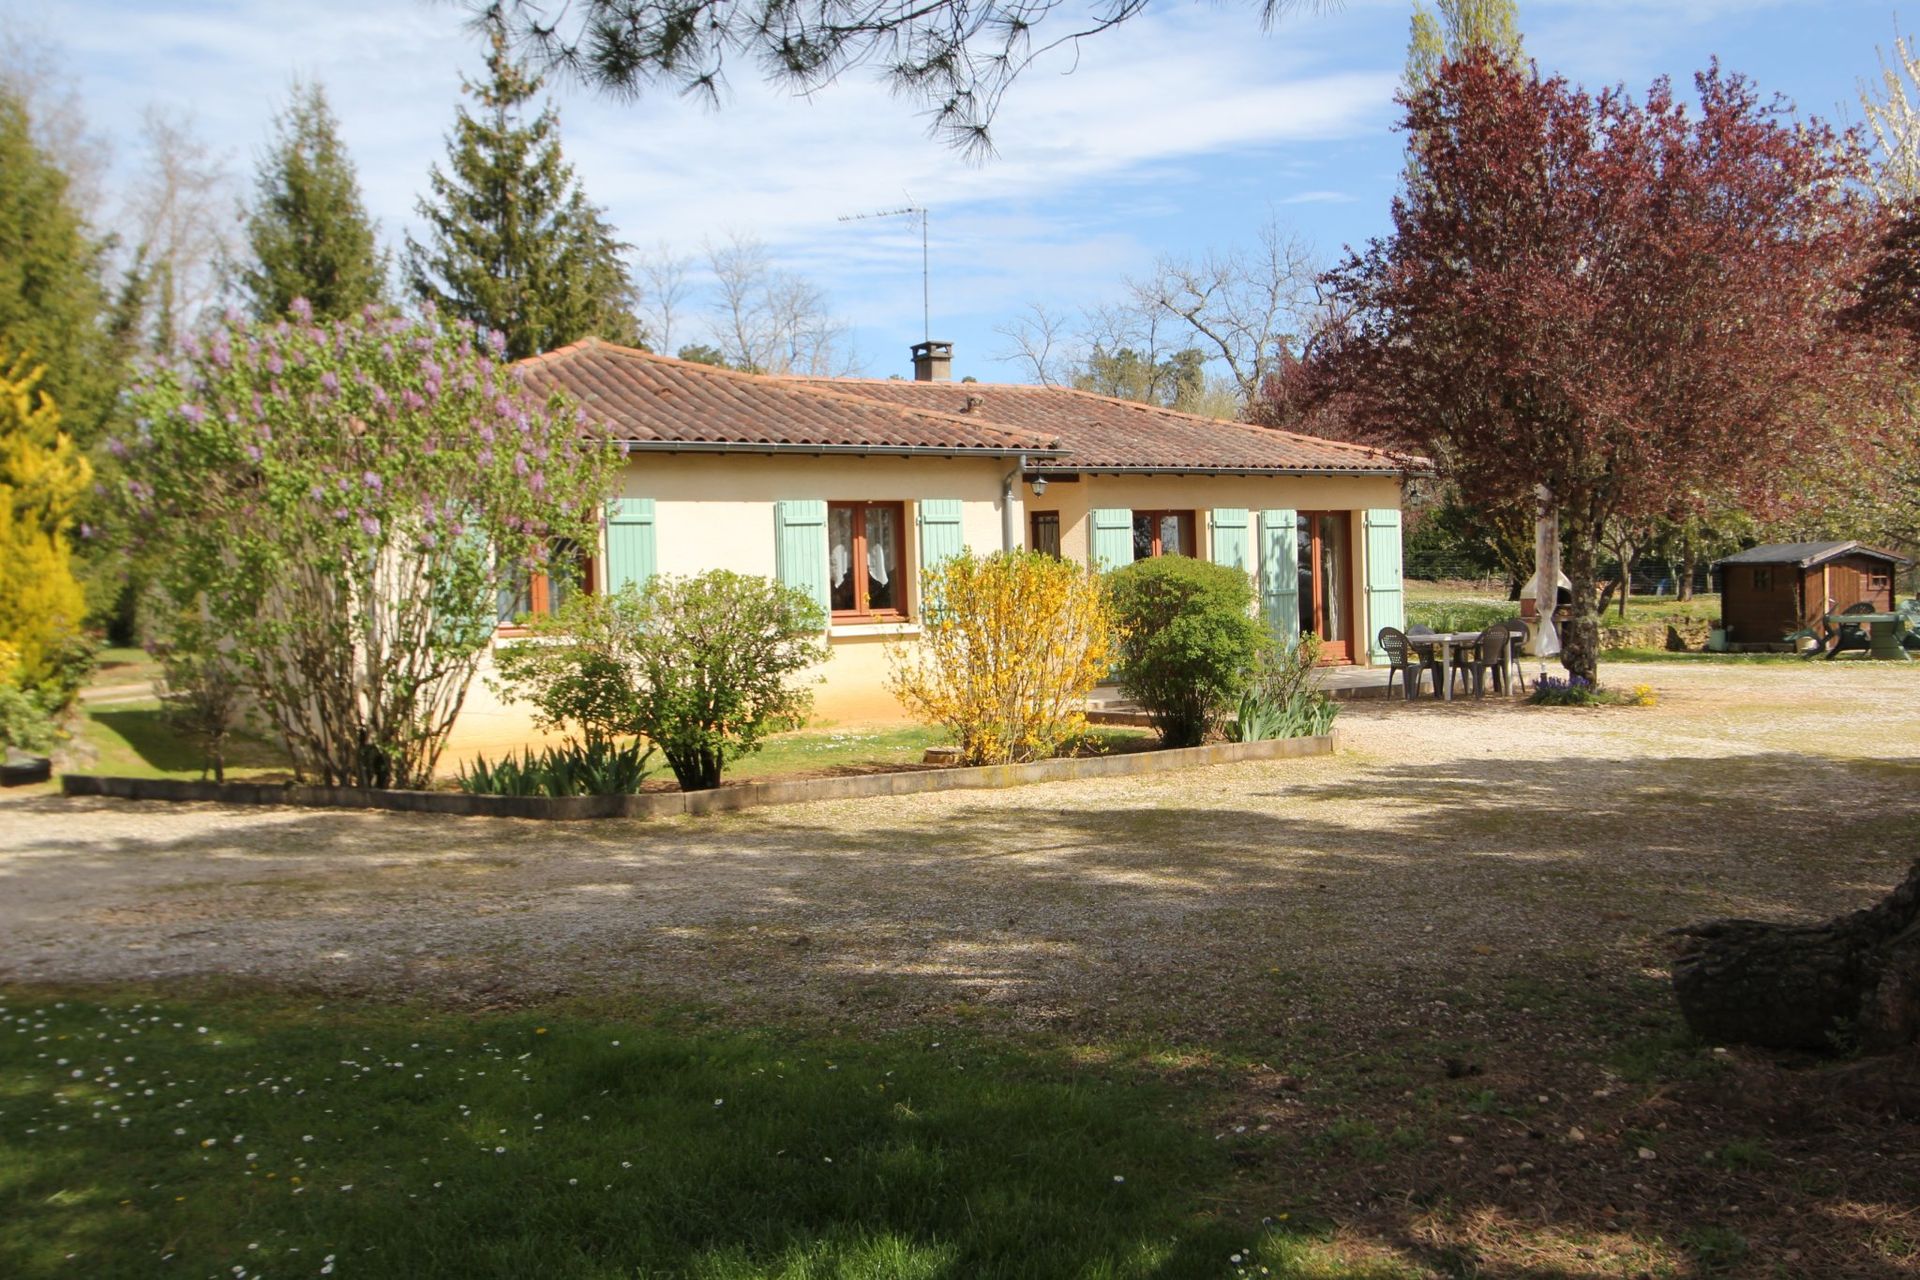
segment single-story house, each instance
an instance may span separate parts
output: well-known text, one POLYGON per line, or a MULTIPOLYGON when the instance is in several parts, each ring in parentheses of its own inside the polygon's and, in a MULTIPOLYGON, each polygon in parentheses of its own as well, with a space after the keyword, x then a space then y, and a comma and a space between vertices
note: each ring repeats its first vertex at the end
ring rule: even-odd
POLYGON ((1801 629, 1824 631, 1823 617, 1864 601, 1887 613, 1895 608, 1895 578, 1899 570, 1912 563, 1909 559, 1853 540, 1763 544, 1721 559, 1713 566, 1722 576, 1722 614, 1730 643, 1767 645, 1801 629))
MULTIPOLYGON (((1107 567, 1174 552, 1238 566, 1256 578, 1263 610, 1280 629, 1318 633, 1329 661, 1377 661, 1371 639, 1382 625, 1403 625, 1400 508, 1404 464, 1380 450, 1161 409, 1063 388, 950 382, 950 344, 918 344, 914 381, 770 377, 735 372, 588 340, 521 362, 530 386, 564 389, 609 428, 627 457, 600 545, 582 556, 588 590, 609 590, 659 573, 692 574, 716 568, 773 576, 813 594, 830 616, 831 658, 815 698, 820 717, 839 723, 899 720, 904 713, 885 688, 887 640, 913 635, 920 615, 920 573, 949 554, 1024 546, 1107 567)), ((500 708, 478 690, 455 743, 517 741, 500 708)), ((550 584, 535 580, 501 601, 503 636, 514 618, 554 607, 550 584)))

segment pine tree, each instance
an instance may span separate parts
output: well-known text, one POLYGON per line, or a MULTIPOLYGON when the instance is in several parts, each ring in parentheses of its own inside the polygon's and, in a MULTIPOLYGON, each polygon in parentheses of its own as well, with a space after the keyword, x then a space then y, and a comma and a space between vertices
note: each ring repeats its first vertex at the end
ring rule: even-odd
POLYGON ((73 204, 69 177, 57 161, 34 143, 27 106, 18 98, 0 87, 0 350, 33 352, 45 368, 43 389, 63 406, 68 423, 85 445, 96 441, 117 394, 123 364, 103 319, 109 303, 102 282, 104 245, 90 233, 83 212, 73 204))
POLYGON ((93 472, 62 427, 55 403, 39 388, 45 371, 0 349, 0 681, 36 693, 48 709, 64 706, 74 692, 73 650, 83 624, 84 596, 72 572, 68 540, 76 508, 87 491, 93 472))
POLYGON ((407 237, 406 272, 411 291, 442 310, 504 334, 508 358, 520 359, 594 334, 622 344, 638 344, 634 288, 620 254, 626 249, 585 194, 560 149, 557 115, 549 104, 529 123, 522 109, 538 92, 542 81, 509 58, 502 33, 494 31, 488 81, 463 83, 479 111, 460 107, 449 143, 449 168, 430 171, 431 196, 416 207, 429 226, 427 246, 407 237))
POLYGON ((286 315, 294 298, 306 297, 318 319, 342 318, 386 297, 387 256, 377 248, 376 225, 365 210, 353 165, 338 135, 338 126, 321 85, 295 83, 287 110, 276 118, 274 143, 262 158, 256 180, 256 198, 246 218, 246 232, 254 261, 240 272, 240 281, 258 318, 271 319, 286 315))

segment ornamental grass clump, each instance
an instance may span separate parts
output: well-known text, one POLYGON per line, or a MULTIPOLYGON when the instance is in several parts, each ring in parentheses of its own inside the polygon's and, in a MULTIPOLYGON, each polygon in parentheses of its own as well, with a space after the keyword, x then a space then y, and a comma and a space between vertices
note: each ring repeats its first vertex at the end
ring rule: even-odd
POLYGON ((1244 571, 1183 556, 1163 556, 1131 563, 1108 574, 1121 636, 1118 677, 1121 690, 1145 709, 1164 744, 1171 747, 1197 746, 1223 720, 1249 686, 1249 677, 1266 639, 1265 627, 1255 618, 1252 580, 1244 571))
POLYGON ((176 358, 144 370, 129 397, 135 430, 108 446, 123 459, 124 520, 175 625, 165 639, 175 653, 219 653, 260 715, 285 745, 299 775, 330 785, 415 788, 427 785, 481 659, 492 641, 499 595, 534 571, 563 574, 576 546, 591 545, 619 457, 603 433, 560 396, 536 396, 504 362, 499 337, 433 315, 402 319, 373 309, 321 325, 298 300, 289 321, 255 324, 233 315, 203 338, 187 338, 176 358))
POLYGON ((718 787, 727 762, 759 750, 767 735, 804 726, 811 706, 812 693, 796 677, 827 659, 824 611, 808 594, 767 578, 715 570, 694 577, 654 576, 642 590, 629 586, 609 596, 574 595, 554 616, 532 619, 530 641, 504 646, 496 656, 502 695, 532 704, 539 727, 574 732, 586 743, 641 735, 660 748, 683 791, 718 787))
POLYGON ((1225 726, 1228 737, 1236 741, 1247 742, 1323 735, 1329 733, 1340 708, 1321 685, 1317 667, 1321 643, 1317 634, 1285 637, 1269 633, 1249 674, 1246 691, 1239 698, 1233 719, 1225 726))
POLYGON ((917 640, 892 648, 890 689, 917 719, 946 728, 959 744, 964 763, 975 765, 1033 761, 1057 754, 1086 734, 1084 701, 1109 668, 1117 638, 1104 584, 1092 572, 1056 557, 1026 550, 978 556, 964 552, 928 572, 923 581, 924 614, 917 640))
POLYGON ((455 773, 457 788, 469 794, 558 797, 633 794, 642 790, 655 748, 637 741, 619 742, 605 737, 584 741, 574 741, 536 751, 531 748, 493 760, 479 754, 455 773))

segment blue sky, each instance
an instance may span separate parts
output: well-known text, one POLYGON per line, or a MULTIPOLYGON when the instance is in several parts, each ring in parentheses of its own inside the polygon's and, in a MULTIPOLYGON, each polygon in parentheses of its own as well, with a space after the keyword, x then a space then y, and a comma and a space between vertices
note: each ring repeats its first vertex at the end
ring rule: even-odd
MULTIPOLYGON (((781 264, 812 276, 848 322, 867 373, 900 373, 921 330, 919 236, 905 221, 840 223, 837 216, 920 202, 932 207, 933 335, 956 342, 956 376, 1018 377, 994 328, 1034 301, 1065 311, 1118 294, 1123 277, 1148 270, 1156 256, 1248 241, 1271 210, 1328 255, 1383 231, 1401 160, 1391 99, 1403 60, 1410 0, 1348 0, 1327 12, 1299 12, 1263 35, 1248 4, 1161 0, 1138 20, 1032 69, 1005 100, 992 160, 971 165, 925 134, 922 120, 859 72, 808 100, 738 77, 719 111, 663 93, 623 105, 556 83, 567 152, 625 240, 696 251, 704 237, 740 232, 767 241, 781 264)), ((428 166, 441 157, 462 71, 479 70, 479 47, 455 5, 424 0, 200 0, 0 0, 0 16, 51 37, 78 78, 93 126, 110 140, 123 168, 136 158, 140 116, 149 103, 192 113, 197 130, 245 175, 295 74, 327 84, 371 206, 391 242, 407 227, 428 166)), ((1618 81, 1639 89, 1659 73, 1683 79, 1714 56, 1812 113, 1857 120, 1857 82, 1876 71, 1876 47, 1891 44, 1900 8, 1869 0, 1521 0, 1528 51, 1543 67, 1593 86, 1618 81)))

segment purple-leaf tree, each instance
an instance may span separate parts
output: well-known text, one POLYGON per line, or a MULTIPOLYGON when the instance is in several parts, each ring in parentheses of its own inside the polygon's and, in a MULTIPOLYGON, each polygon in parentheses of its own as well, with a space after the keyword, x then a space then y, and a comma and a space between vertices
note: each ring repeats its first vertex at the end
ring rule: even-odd
POLYGON ((290 320, 270 325, 233 319, 144 375, 132 393, 137 429, 112 447, 126 456, 126 491, 135 529, 168 605, 172 645, 216 652, 287 747, 299 773, 328 785, 418 787, 427 784, 493 632, 498 594, 536 569, 565 574, 575 547, 593 545, 601 505, 610 491, 617 453, 577 407, 533 394, 501 359, 497 337, 434 317, 400 318, 376 311, 320 325, 299 301, 290 320))
POLYGON ((1539 485, 1558 509, 1573 600, 1562 661, 1575 676, 1596 679, 1598 554, 1608 526, 1775 504, 1791 465, 1870 395, 1879 366, 1841 320, 1865 261, 1873 215, 1857 181, 1866 171, 1856 141, 1761 97, 1747 80, 1712 68, 1696 77, 1691 104, 1660 80, 1641 98, 1613 89, 1594 95, 1490 57, 1446 63, 1428 87, 1405 102, 1416 178, 1393 208, 1393 233, 1352 254, 1329 278, 1348 321, 1329 363, 1346 421, 1364 438, 1400 441, 1435 459, 1465 500, 1488 510, 1530 510, 1539 485))

